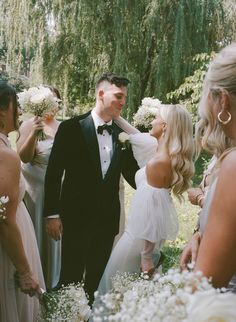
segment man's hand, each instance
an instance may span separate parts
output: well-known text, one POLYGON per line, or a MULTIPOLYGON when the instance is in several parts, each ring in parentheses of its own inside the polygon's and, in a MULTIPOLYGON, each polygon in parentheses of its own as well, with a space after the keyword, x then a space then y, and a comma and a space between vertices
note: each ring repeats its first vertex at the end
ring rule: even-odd
POLYGON ((196 232, 191 238, 187 245, 185 247, 181 255, 180 261, 180 265, 182 269, 186 269, 188 263, 192 262, 196 262, 197 255, 198 253, 199 247, 201 240, 201 234, 200 232, 196 232))
POLYGON ((52 238, 57 241, 60 240, 63 233, 63 228, 62 223, 60 218, 46 218, 46 231, 48 235, 52 238))

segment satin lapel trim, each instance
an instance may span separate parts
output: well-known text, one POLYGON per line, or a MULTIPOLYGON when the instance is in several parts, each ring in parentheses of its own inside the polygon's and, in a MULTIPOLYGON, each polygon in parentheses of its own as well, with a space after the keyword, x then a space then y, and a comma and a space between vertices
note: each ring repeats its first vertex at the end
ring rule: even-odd
POLYGON ((120 159, 121 149, 118 143, 118 136, 120 132, 119 128, 114 124, 114 130, 112 135, 113 145, 113 153, 112 157, 111 162, 108 169, 104 179, 105 180, 107 179, 116 167, 120 159))
POLYGON ((99 149, 96 133, 96 132, 93 120, 91 114, 89 116, 79 121, 81 126, 82 132, 85 140, 87 144, 88 149, 91 159, 92 160, 94 164, 100 179, 102 179, 102 175, 100 158, 99 149))

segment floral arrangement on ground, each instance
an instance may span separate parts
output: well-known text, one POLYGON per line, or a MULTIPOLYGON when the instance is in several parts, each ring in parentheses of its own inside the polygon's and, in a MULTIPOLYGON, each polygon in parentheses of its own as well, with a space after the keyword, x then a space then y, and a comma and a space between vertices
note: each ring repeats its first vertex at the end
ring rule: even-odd
POLYGON ((181 271, 172 269, 163 275, 155 274, 151 280, 146 276, 139 276, 136 274, 126 274, 116 275, 113 279, 113 287, 111 291, 104 295, 96 294, 93 317, 94 322, 112 321, 127 322, 200 322, 214 321, 215 322, 231 322, 236 321, 236 294, 228 293, 223 289, 215 289, 207 278, 203 277, 200 272, 196 273, 189 271, 181 271))

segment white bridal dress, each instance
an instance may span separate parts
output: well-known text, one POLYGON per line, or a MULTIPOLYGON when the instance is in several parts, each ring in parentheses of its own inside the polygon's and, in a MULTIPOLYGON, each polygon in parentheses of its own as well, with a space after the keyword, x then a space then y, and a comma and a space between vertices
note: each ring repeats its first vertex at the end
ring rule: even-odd
POLYGON ((24 201, 28 210, 34 225, 36 237, 39 249, 46 284, 49 289, 55 287, 59 281, 61 262, 61 241, 55 241, 51 238, 47 236, 45 229, 45 224, 43 215, 44 199, 44 180, 48 163, 49 157, 53 143, 53 138, 47 135, 45 140, 37 142, 36 153, 32 162, 30 163, 22 163, 22 170, 26 183, 26 193, 24 199, 24 201))
MULTIPOLYGON (((208 189, 207 195, 205 201, 204 200, 204 205, 200 215, 200 230, 203 234, 208 220, 208 216, 210 208, 211 203, 214 195, 216 186, 217 184, 218 177, 216 174, 216 176, 212 181, 208 189)), ((236 293, 236 271, 228 286, 229 291, 236 293)))
MULTIPOLYGON (((39 300, 35 297, 30 297, 29 295, 22 293, 18 287, 16 287, 14 277, 16 270, 11 260, 5 250, 0 240, 0 322, 36 322, 40 307, 39 300)), ((25 192, 25 186, 23 177, 21 177, 20 184, 20 190, 19 203, 17 208, 16 219, 22 238, 24 249, 31 269, 41 288, 45 290, 45 287, 42 270, 38 248, 33 225, 27 210, 22 200, 25 192)), ((9 147, 9 143, 6 137, 2 136, 0 137, 9 147)))
MULTIPOLYGON (((99 294, 105 294, 111 289, 112 285, 111 277, 119 273, 127 272, 136 273, 140 273, 141 252, 143 249, 144 240, 148 240, 156 244, 154 253, 158 253, 161 246, 165 240, 174 240, 178 232, 178 221, 176 212, 172 200, 169 189, 155 188, 147 183, 146 172, 146 166, 137 171, 135 179, 137 188, 135 192, 131 203, 131 207, 125 231, 113 250, 101 280, 98 289, 99 294)), ((139 165, 146 164, 155 151, 157 146, 157 141, 145 133, 140 133, 130 136, 133 151, 139 165)))

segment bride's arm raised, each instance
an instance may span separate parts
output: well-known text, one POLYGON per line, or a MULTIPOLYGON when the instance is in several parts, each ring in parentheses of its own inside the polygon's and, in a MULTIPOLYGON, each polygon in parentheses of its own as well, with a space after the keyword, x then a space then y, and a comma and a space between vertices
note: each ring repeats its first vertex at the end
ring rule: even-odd
POLYGON ((120 116, 118 118, 114 120, 117 125, 125 132, 130 135, 131 134, 141 133, 140 132, 140 131, 130 124, 130 123, 120 116))

